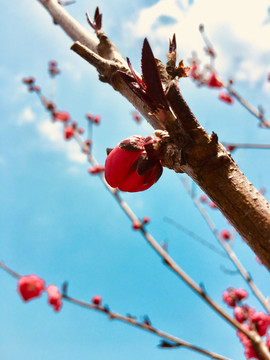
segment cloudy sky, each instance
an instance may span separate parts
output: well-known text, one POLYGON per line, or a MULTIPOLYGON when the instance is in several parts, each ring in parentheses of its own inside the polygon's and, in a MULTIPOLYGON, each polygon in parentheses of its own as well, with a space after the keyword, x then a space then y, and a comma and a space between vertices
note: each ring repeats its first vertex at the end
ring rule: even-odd
MULTIPOLYGON (((233 330, 226 324, 164 266, 139 234, 131 229, 131 223, 96 177, 88 175, 89 165, 74 141, 64 141, 61 124, 52 123, 35 95, 28 93, 20 79, 27 76, 35 76, 44 94, 49 96, 51 87, 47 69, 48 60, 57 60, 62 73, 55 82, 55 100, 59 109, 68 111, 81 126, 87 129, 85 113, 101 114, 101 124, 93 129, 93 151, 99 162, 104 164, 107 147, 113 147, 122 139, 134 134, 151 135, 152 131, 148 123, 136 124, 131 117, 132 107, 108 86, 97 81, 97 73, 69 49, 72 43, 58 27, 53 25, 49 16, 36 0, 14 1, 0 4, 1 33, 3 46, 0 59, 0 96, 1 118, 0 147, 0 225, 1 231, 0 258, 20 274, 35 274, 58 286, 68 280, 70 295, 89 302, 94 294, 99 294, 112 309, 123 314, 132 313, 140 319, 146 314, 150 317, 154 326, 189 341, 234 359, 244 359, 242 347, 233 330)), ((203 49, 204 45, 198 29, 202 22, 217 53, 216 67, 220 77, 225 80, 232 75, 237 90, 256 107, 262 105, 270 119, 269 97, 270 87, 267 76, 270 71, 270 2, 265 0, 254 1, 172 0, 102 1, 98 3, 79 0, 67 10, 86 26, 85 10, 93 14, 97 4, 103 14, 105 30, 125 56, 129 57, 139 72, 141 47, 145 36, 149 39, 155 55, 165 61, 169 38, 176 32, 179 56, 187 63, 192 51, 196 51, 203 64, 207 62, 203 49)), ((0 312, 1 316, 0 349, 3 359, 53 360, 58 358, 73 359, 131 360, 149 358, 172 360, 182 358, 198 360, 205 357, 184 349, 162 350, 157 348, 160 339, 116 322, 109 322, 106 317, 65 303, 60 313, 56 314, 46 304, 46 297, 24 304, 16 292, 16 281, 4 272, 0 272, 0 312)), ((228 260, 218 256, 164 220, 165 216, 178 222, 214 244, 215 239, 194 207, 181 182, 182 177, 166 170, 157 184, 144 193, 122 195, 139 217, 149 216, 151 221, 148 227, 159 243, 168 242, 170 254, 198 283, 203 283, 214 300, 221 304, 222 292, 229 286, 246 287, 228 260)), ((221 141, 236 142, 269 143, 269 132, 258 127, 258 121, 237 103, 231 106, 219 102, 217 90, 196 87, 189 79, 183 79, 180 84, 183 94, 195 115, 207 131, 216 131, 221 141)), ((269 166, 270 156, 267 150, 237 150, 233 155, 238 164, 255 186, 268 190, 270 178, 269 166)), ((267 272, 254 260, 254 255, 237 235, 233 247, 264 294, 268 295, 270 290, 267 272)), ((218 211, 207 209, 219 230, 230 227, 218 211)), ((250 296, 249 304, 261 310, 256 300, 250 296)))

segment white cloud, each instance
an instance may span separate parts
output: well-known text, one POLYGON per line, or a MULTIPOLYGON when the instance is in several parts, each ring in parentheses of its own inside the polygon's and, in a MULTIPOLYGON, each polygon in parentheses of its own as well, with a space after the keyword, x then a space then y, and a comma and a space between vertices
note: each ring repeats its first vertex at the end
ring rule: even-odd
POLYGON ((257 2, 242 0, 229 0, 225 1, 217 0, 195 0, 193 4, 188 6, 188 0, 161 0, 152 6, 141 10, 135 23, 127 22, 125 26, 128 34, 139 38, 147 36, 150 40, 156 55, 164 58, 166 46, 173 33, 177 34, 178 54, 186 60, 194 49, 201 59, 206 59, 202 49, 204 44, 198 30, 199 24, 204 23, 209 39, 210 38, 218 54, 217 67, 220 73, 225 77, 232 76, 240 80, 255 84, 263 80, 267 71, 267 66, 270 62, 269 44, 270 32, 270 23, 266 21, 268 16, 267 11, 269 4, 269 0, 261 0, 257 2), (169 17, 175 21, 162 21, 164 16, 169 17))
POLYGON ((28 106, 23 109, 19 115, 18 124, 18 125, 22 125, 28 123, 32 123, 35 119, 36 117, 31 108, 28 106))
POLYGON ((65 141, 63 137, 63 125, 60 123, 53 123, 48 119, 38 124, 38 130, 45 139, 50 142, 50 149, 55 151, 59 151, 66 154, 68 159, 73 162, 78 163, 86 163, 87 160, 85 155, 81 151, 79 146, 74 140, 65 141))

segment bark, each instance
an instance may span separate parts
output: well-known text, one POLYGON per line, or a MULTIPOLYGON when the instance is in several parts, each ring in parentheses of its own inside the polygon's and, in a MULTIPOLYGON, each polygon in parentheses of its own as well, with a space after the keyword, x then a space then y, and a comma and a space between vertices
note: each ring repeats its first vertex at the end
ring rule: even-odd
POLYGON ((94 66, 98 70, 101 80, 110 84, 134 105, 155 129, 168 130, 171 139, 166 146, 164 165, 178 172, 185 172, 193 179, 217 206, 257 255, 265 266, 270 270, 270 205, 266 200, 248 180, 240 170, 224 147, 219 142, 216 134, 208 135, 194 116, 184 100, 175 83, 168 74, 162 72, 161 76, 166 90, 167 99, 176 118, 171 117, 163 124, 150 113, 150 109, 130 90, 119 75, 117 70, 128 71, 126 63, 122 56, 117 49, 109 40, 104 33, 99 33, 99 41, 74 20, 55 0, 38 0, 49 12, 55 21, 76 43, 72 46, 73 50, 94 66))

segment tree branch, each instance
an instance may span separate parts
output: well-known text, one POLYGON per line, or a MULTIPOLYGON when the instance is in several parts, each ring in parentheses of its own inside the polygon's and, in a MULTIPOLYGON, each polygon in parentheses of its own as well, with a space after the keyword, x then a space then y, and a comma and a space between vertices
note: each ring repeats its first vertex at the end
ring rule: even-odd
MULTIPOLYGON (((173 141, 168 147, 164 161, 164 165, 178 172, 184 171, 194 180, 211 199, 241 235, 261 260, 264 265, 270 270, 270 205, 265 199, 244 176, 225 149, 219 142, 216 135, 209 136, 197 121, 173 81, 171 84, 167 84, 167 98, 173 111, 177 118, 172 127, 167 128, 173 141), (183 128, 186 135, 191 141, 183 148, 183 143, 180 135, 183 134, 183 128)), ((53 17, 72 39, 81 41, 80 36, 85 39, 80 27, 75 26, 77 22, 69 16, 55 0, 37 0, 48 9, 53 17)), ((122 93, 147 119, 155 129, 165 128, 154 115, 149 115, 149 108, 134 94, 130 90, 115 72, 108 82, 118 91, 122 93)), ((96 52, 92 40, 90 45, 83 42, 92 51, 96 52)), ((117 64, 121 67, 125 66, 124 62, 117 64)))

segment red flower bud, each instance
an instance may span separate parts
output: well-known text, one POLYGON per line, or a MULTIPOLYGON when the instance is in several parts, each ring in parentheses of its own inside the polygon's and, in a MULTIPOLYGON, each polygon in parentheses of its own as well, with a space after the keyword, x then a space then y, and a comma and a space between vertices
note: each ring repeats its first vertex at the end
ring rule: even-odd
POLYGON ((93 121, 95 124, 99 124, 101 120, 101 116, 99 115, 95 115, 93 119, 93 121))
POLYGON ((133 220, 132 227, 134 230, 138 230, 142 228, 142 225, 140 221, 134 221, 133 220))
POLYGON ((233 98, 229 95, 226 93, 223 92, 219 93, 219 99, 224 102, 228 104, 233 104, 234 102, 233 98))
POLYGON ((49 67, 56 67, 57 66, 57 62, 55 61, 50 61, 49 63, 49 67))
POLYGON ((71 139, 73 137, 74 133, 74 131, 73 127, 69 126, 66 126, 64 130, 64 138, 67 140, 71 139))
POLYGON ((83 134, 84 133, 84 129, 82 128, 78 128, 77 130, 79 134, 83 134))
POLYGON ((225 240, 225 241, 230 239, 231 238, 231 234, 230 233, 227 229, 223 229, 220 233, 220 237, 224 240, 225 240))
POLYGON ((213 202, 209 202, 209 204, 210 208, 215 209, 217 209, 217 207, 213 202))
POLYGON ((60 311, 60 310, 62 306, 62 296, 59 291, 58 287, 57 287, 54 285, 49 285, 46 290, 48 294, 48 303, 53 307, 56 312, 60 311))
POLYGON ((162 167, 160 159, 163 156, 160 148, 160 139, 151 136, 146 138, 136 135, 138 136, 132 136, 119 143, 109 154, 105 163, 105 178, 109 185, 115 188, 117 187, 122 191, 134 192, 146 190, 154 184, 160 177, 162 173, 162 167))
POLYGON ((24 84, 31 85, 35 82, 35 78, 33 77, 29 77, 27 78, 23 78, 22 81, 24 84))
POLYGON ((201 201, 199 202, 206 203, 207 202, 207 198, 206 195, 202 194, 199 199, 201 201))
POLYGON ((146 217, 143 217, 143 223, 146 224, 150 222, 150 218, 148 216, 144 216, 146 217))
POLYGON ((101 304, 102 300, 101 296, 97 295, 95 295, 94 297, 93 295, 92 302, 93 304, 99 306, 101 304))
POLYGON ((251 317, 251 322, 255 324, 256 328, 257 331, 260 336, 264 336, 265 335, 270 324, 270 316, 262 312, 255 312, 251 317))
POLYGON ((227 151, 231 152, 235 150, 236 146, 231 145, 227 145, 226 147, 227 151))
POLYGON ((96 165, 98 166, 90 167, 88 171, 89 171, 90 174, 98 174, 104 171, 105 169, 104 165, 96 165))
POLYGON ((218 80, 215 72, 212 72, 209 77, 206 83, 207 86, 213 88, 219 88, 223 87, 223 86, 222 82, 218 80))
POLYGON ((53 115, 54 120, 58 120, 64 122, 66 122, 70 120, 70 116, 68 112, 64 111, 57 111, 59 112, 54 112, 53 115))
POLYGON ((45 284, 44 280, 33 274, 31 275, 25 276, 21 276, 18 281, 18 291, 24 301, 27 301, 31 299, 39 297, 44 290, 45 288, 45 284))

